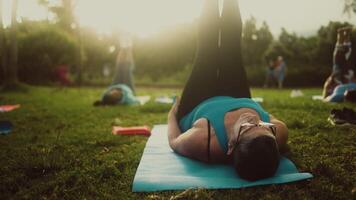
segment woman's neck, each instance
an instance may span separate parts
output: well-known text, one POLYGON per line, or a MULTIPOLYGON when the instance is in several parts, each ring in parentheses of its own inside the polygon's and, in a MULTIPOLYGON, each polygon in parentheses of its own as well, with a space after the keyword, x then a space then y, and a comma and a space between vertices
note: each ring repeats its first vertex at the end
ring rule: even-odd
POLYGON ((224 119, 224 123, 228 139, 229 140, 231 139, 235 131, 235 125, 242 114, 247 113, 251 113, 256 115, 259 117, 258 113, 254 110, 249 108, 239 108, 241 109, 234 110, 226 113, 224 119))

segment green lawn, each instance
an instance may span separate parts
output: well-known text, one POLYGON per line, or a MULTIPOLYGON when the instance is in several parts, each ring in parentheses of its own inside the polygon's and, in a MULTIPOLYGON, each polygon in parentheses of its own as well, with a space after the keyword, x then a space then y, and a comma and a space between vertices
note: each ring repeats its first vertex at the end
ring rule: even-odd
MULTIPOLYGON (((0 120, 11 120, 16 127, 10 135, 0 137, 0 199, 171 199, 316 199, 356 199, 356 128, 348 126, 344 127, 333 127, 326 120, 332 108, 341 108, 345 104, 328 104, 311 100, 311 96, 322 92, 317 89, 304 89, 305 97, 291 99, 289 95, 292 90, 253 89, 253 96, 265 97, 264 108, 278 118, 283 119, 291 130, 289 140, 290 152, 286 154, 297 166, 300 171, 310 172, 316 177, 312 180, 282 185, 276 185, 236 190, 195 190, 155 193, 132 193, 131 189, 134 175, 140 160, 147 138, 139 136, 128 137, 111 135, 111 127, 115 124, 126 126, 162 124, 166 122, 166 116, 170 106, 150 102, 144 106, 93 107, 92 102, 98 98, 103 88, 64 89, 52 88, 32 88, 26 93, 10 93, 0 94, 0 104, 21 104, 21 108, 9 113, 0 113, 0 120)), ((179 94, 180 90, 164 89, 138 88, 138 94, 154 96, 179 94)), ((349 103, 348 107, 356 106, 349 103)))

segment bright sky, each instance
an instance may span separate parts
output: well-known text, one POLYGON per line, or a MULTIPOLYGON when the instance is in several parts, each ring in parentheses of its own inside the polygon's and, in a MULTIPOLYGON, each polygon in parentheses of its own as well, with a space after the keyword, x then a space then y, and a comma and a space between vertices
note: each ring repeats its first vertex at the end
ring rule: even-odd
MULTIPOLYGON (((109 32, 115 29, 119 29, 134 33, 142 36, 146 36, 156 32, 165 27, 171 26, 178 23, 189 22, 199 16, 203 0, 77 0, 76 11, 76 15, 82 25, 92 26, 102 32, 109 32)), ((344 0, 239 0, 243 19, 247 19, 251 16, 257 17, 258 22, 267 21, 273 33, 278 34, 283 26, 289 31, 304 35, 315 33, 321 25, 326 25, 330 20, 339 21, 348 21, 355 24, 356 20, 355 16, 351 19, 342 14, 344 0)), ((26 17, 32 19, 43 19, 47 17, 47 13, 45 9, 36 4, 37 0, 19 0, 19 16, 26 17)), ((7 25, 10 22, 11 0, 3 0, 4 6, 4 21, 7 25)), ((59 0, 51 0, 55 2, 59 0)))

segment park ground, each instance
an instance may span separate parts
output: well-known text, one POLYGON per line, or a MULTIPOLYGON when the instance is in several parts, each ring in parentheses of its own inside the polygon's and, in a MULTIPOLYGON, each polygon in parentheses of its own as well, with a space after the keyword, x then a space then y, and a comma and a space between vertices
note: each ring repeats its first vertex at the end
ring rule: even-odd
MULTIPOLYGON (((146 143, 147 138, 142 136, 113 136, 111 130, 113 125, 129 126, 162 124, 166 122, 166 117, 171 105, 158 104, 152 101, 143 106, 92 107, 92 103, 100 96, 103 88, 61 88, 31 87, 26 93, 0 93, 0 104, 21 104, 21 108, 8 113, 0 113, 0 120, 11 120, 15 127, 11 134, 0 137, 0 199, 294 199, 356 199, 356 128, 349 126, 335 127, 328 123, 327 119, 332 108, 355 107, 351 104, 332 104, 312 100, 311 95, 321 95, 321 89, 303 89, 304 97, 290 98, 291 89, 276 90, 272 89, 252 89, 253 96, 264 98, 263 107, 278 118, 283 119, 289 128, 289 152, 284 155, 292 160, 300 171, 313 173, 315 179, 282 185, 275 185, 235 190, 194 190, 151 193, 131 193, 132 182, 146 143)), ((181 92, 177 89, 137 88, 138 95, 149 95, 153 98, 162 95, 174 96, 181 92)))

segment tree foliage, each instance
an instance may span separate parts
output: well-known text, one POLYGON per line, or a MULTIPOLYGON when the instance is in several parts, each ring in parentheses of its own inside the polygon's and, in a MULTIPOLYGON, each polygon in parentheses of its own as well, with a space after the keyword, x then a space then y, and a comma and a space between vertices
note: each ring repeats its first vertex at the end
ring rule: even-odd
POLYGON ((0 0, 0 80, 2 80, 5 78, 2 76, 5 72, 6 58, 6 48, 5 31, 3 25, 2 4, 3 6, 2 2, 4 1, 0 0))
POLYGON ((9 48, 5 48, 5 55, 8 56, 7 61, 9 61, 5 63, 4 77, 4 80, 5 88, 16 88, 18 84, 18 57, 17 36, 17 27, 18 25, 17 18, 18 0, 13 0, 12 2, 11 17, 11 24, 9 32, 9 48))
POLYGON ((61 4, 59 5, 52 5, 50 4, 50 0, 38 0, 38 3, 46 8, 50 12, 52 12, 56 17, 57 24, 65 30, 69 32, 73 32, 74 28, 78 27, 77 26, 76 20, 74 14, 75 0, 61 0, 61 4))
POLYGON ((21 24, 21 30, 19 38, 19 56, 21 59, 19 60, 20 72, 20 78, 24 81, 30 83, 38 84, 51 81, 51 77, 53 77, 53 70, 59 65, 65 64, 71 66, 75 65, 77 62, 78 45, 75 39, 72 38, 69 34, 55 26, 51 25, 45 25, 41 23, 32 22, 25 22, 21 24), (31 26, 30 32, 29 30, 23 26, 31 26))
POLYGON ((260 28, 257 26, 255 18, 251 17, 251 18, 247 19, 244 25, 242 41, 243 54, 243 58, 245 65, 259 65, 264 62, 263 56, 273 41, 273 36, 271 32, 270 31, 268 24, 264 21, 260 28))
POLYGON ((82 48, 83 58, 82 63, 87 76, 92 79, 95 78, 99 78, 102 76, 103 66, 111 66, 112 69, 115 64, 116 56, 118 52, 119 48, 119 40, 118 42, 119 37, 116 33, 112 35, 103 35, 99 36, 94 30, 87 28, 83 28, 81 33, 82 41, 82 48))
POLYGON ((349 14, 349 17, 352 13, 356 14, 356 0, 343 0, 345 1, 344 12, 345 13, 349 14))
POLYGON ((143 39, 136 38, 134 41, 134 55, 136 62, 136 71, 138 75, 148 75, 152 80, 156 80, 162 77, 167 76, 171 76, 178 72, 183 71, 193 63, 196 47, 196 28, 195 24, 182 24, 170 29, 165 30, 149 38, 143 39))
MULTIPOLYGON (((56 14, 57 20, 53 22, 45 21, 35 22, 24 19, 18 26, 19 54, 19 76, 22 81, 38 84, 50 82, 52 73, 56 66, 64 64, 71 66, 72 73, 82 69, 85 81, 102 78, 103 66, 114 66, 117 53, 120 49, 120 32, 109 35, 100 35, 95 30, 84 27, 71 27, 76 22, 73 14, 74 0, 62 0, 62 5, 50 5, 48 0, 39 0, 41 4, 56 14), (84 68, 78 67, 79 62, 84 68)), ((333 22, 321 27, 315 35, 309 36, 301 36, 283 29, 278 37, 274 38, 266 22, 258 23, 256 19, 252 17, 245 21, 242 36, 243 59, 252 85, 261 85, 264 79, 265 69, 268 61, 281 55, 285 57, 288 67, 288 76, 286 80, 286 86, 311 85, 320 85, 332 69, 332 56, 335 45, 337 28, 348 26, 352 24, 337 22, 333 22), (299 81, 302 76, 304 81, 299 81)), ((193 22, 169 27, 149 37, 141 38, 136 37, 133 41, 134 47, 134 57, 136 66, 134 73, 137 78, 147 78, 153 81, 165 80, 171 77, 176 79, 182 84, 190 73, 194 60, 197 42, 197 23, 193 22)), ((10 28, 0 32, 0 40, 2 32, 10 35, 10 28)), ((356 45, 356 33, 353 33, 353 45, 356 45)), ((351 58, 356 59, 355 50, 351 58)), ((10 44, 10 40, 8 40, 2 44, 10 44)), ((0 77, 4 75, 0 69, 0 77)))

